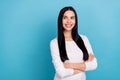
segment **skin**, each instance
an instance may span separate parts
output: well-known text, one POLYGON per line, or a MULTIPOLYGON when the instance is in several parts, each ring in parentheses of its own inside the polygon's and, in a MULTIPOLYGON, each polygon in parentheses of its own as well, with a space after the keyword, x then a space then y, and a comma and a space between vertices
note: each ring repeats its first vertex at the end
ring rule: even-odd
POLYGON ((68 11, 65 12, 62 20, 64 31, 65 40, 71 41, 72 39, 73 41, 72 37, 71 32, 75 24, 75 15, 73 11, 68 10, 68 11))
MULTIPOLYGON (((68 11, 65 12, 63 16, 62 22, 63 24, 64 32, 65 40, 68 41, 73 41, 71 33, 73 28, 74 27, 76 22, 75 19, 75 15, 73 11, 68 10, 68 11)), ((93 60, 94 59, 94 55, 91 53, 89 53, 89 59, 87 61, 80 63, 69 63, 71 62, 67 63, 69 62, 64 62, 64 67, 67 68, 72 68, 74 70, 74 74, 80 73, 81 71, 85 71, 86 67, 85 62, 88 62, 93 60)))

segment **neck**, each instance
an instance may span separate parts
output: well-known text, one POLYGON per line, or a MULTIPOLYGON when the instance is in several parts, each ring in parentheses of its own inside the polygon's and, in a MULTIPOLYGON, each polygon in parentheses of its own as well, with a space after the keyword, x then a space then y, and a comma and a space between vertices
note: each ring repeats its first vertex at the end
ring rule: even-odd
POLYGON ((65 40, 69 41, 73 40, 72 37, 72 32, 70 31, 64 31, 65 40))

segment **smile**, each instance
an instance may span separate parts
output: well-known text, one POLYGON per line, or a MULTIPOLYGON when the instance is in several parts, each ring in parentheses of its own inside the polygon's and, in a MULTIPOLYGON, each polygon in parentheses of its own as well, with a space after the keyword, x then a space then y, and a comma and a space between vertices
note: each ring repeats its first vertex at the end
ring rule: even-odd
POLYGON ((72 24, 66 24, 64 25, 68 28, 72 27, 72 24))

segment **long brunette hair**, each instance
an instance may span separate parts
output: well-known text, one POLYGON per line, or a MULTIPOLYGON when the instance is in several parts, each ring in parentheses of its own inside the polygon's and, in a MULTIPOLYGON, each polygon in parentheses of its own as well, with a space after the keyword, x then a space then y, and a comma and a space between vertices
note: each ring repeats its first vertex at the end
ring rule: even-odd
POLYGON ((78 30, 78 23, 77 16, 76 12, 73 7, 70 6, 66 7, 65 7, 62 9, 61 10, 58 17, 58 39, 57 37, 58 41, 58 45, 60 54, 60 57, 63 63, 65 60, 69 60, 67 54, 65 45, 65 41, 64 32, 63 34, 64 30, 62 21, 64 13, 69 10, 74 12, 75 16, 75 23, 76 21, 75 25, 72 30, 72 38, 80 49, 82 50, 83 54, 83 59, 84 61, 88 60, 89 54, 88 56, 88 52, 81 37, 80 35, 79 37, 78 30))

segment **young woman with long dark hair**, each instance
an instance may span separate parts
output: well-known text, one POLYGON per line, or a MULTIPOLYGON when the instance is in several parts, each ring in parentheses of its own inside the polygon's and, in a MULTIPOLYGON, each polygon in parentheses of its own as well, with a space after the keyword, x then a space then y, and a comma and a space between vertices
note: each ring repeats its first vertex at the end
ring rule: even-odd
POLYGON ((85 72, 89 70, 93 70, 96 69, 97 65, 97 61, 94 55, 90 44, 88 38, 84 35, 78 34, 78 23, 77 16, 76 12, 73 7, 69 6, 67 7, 65 7, 62 9, 61 10, 58 17, 58 35, 56 39, 51 40, 50 44, 50 48, 52 57, 52 61, 54 65, 56 73, 54 79, 55 80, 86 80, 86 77, 85 72))

